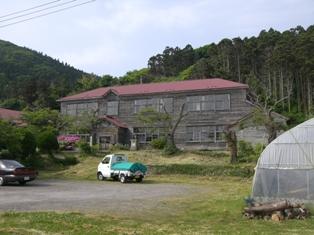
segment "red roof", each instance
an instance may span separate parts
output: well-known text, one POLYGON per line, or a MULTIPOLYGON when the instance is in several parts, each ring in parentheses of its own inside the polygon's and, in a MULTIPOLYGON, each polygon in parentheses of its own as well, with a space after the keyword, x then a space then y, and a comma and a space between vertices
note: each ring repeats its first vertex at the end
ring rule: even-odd
POLYGON ((128 126, 119 119, 118 118, 113 116, 105 115, 106 116, 102 116, 101 119, 103 119, 118 127, 124 128, 128 128, 128 126))
POLYGON ((21 119, 21 112, 13 110, 8 109, 0 108, 0 119, 11 120, 17 120, 21 119))
POLYGON ((206 90, 229 89, 246 89, 249 87, 245 84, 239 83, 219 78, 213 78, 209 79, 193 80, 178 81, 157 83, 139 84, 119 86, 108 87, 104 87, 84 92, 74 95, 65 97, 58 100, 59 101, 79 100, 84 99, 91 99, 100 98, 106 95, 110 91, 115 93, 120 96, 136 95, 141 94, 166 93, 164 92, 183 92, 199 90, 206 90))

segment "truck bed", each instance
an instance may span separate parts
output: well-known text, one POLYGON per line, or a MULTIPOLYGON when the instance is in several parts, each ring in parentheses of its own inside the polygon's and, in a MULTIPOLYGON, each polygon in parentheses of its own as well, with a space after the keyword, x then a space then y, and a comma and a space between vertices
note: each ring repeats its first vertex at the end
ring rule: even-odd
POLYGON ((147 167, 140 163, 124 162, 117 162, 119 163, 114 163, 111 167, 112 170, 126 171, 130 171, 134 173, 134 172, 139 171, 140 171, 145 174, 147 171, 147 167))

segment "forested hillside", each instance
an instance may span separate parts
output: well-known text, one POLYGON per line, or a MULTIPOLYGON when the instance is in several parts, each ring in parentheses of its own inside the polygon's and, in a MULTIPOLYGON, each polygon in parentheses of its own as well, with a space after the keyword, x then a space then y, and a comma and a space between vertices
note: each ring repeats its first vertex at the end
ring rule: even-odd
POLYGON ((121 84, 157 82, 162 81, 193 79, 199 79, 211 77, 220 77, 249 84, 252 91, 264 99, 268 99, 273 103, 283 98, 287 97, 276 110, 295 119, 300 120, 313 114, 314 82, 314 25, 305 29, 300 26, 281 32, 272 29, 261 31, 257 37, 224 39, 217 43, 213 43, 194 49, 190 44, 183 48, 175 47, 166 47, 162 53, 152 56, 148 61, 148 67, 128 72, 123 76, 118 78, 107 75, 100 77, 84 73, 66 64, 61 63, 49 57, 28 49, 16 46, 8 42, 0 41, 0 105, 8 107, 19 108, 27 106, 36 107, 46 107, 57 108, 56 99, 69 94, 102 86, 121 84))
POLYGON ((314 68, 314 26, 310 26, 307 30, 298 25, 298 27, 285 31, 281 33, 272 29, 268 31, 261 31, 258 37, 226 39, 221 40, 218 44, 213 43, 194 50, 189 44, 184 49, 167 47, 162 53, 151 57, 148 62, 148 76, 164 79, 166 77, 172 77, 176 79, 196 79, 210 77, 220 77, 249 84, 252 90, 264 99, 268 98, 274 102, 286 97, 279 110, 287 115, 301 115, 305 116, 313 114, 314 68))
POLYGON ((25 108, 25 106, 36 107, 46 107, 57 108, 56 99, 69 93, 73 90, 78 80, 83 76, 83 72, 68 65, 55 60, 50 57, 26 48, 17 46, 9 42, 0 40, 0 103, 5 107, 17 109, 25 108))

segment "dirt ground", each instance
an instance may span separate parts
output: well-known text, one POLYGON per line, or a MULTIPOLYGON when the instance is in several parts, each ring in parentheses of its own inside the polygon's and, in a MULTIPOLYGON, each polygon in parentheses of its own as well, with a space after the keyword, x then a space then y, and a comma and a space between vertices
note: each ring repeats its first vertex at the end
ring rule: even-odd
POLYGON ((165 199, 166 200, 188 197, 203 190, 199 187, 190 185, 178 184, 148 183, 132 183, 122 184, 119 182, 107 181, 103 182, 93 181, 43 180, 29 182, 26 186, 10 185, 0 187, 0 211, 70 211, 100 213, 111 212, 115 213, 124 212, 122 213, 131 212, 140 213, 163 207, 165 199))

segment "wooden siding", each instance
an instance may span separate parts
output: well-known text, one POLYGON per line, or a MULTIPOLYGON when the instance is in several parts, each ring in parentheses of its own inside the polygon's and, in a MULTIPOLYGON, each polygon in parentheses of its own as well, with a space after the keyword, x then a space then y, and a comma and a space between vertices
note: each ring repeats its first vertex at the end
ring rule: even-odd
MULTIPOLYGON (((183 104, 187 103, 187 97, 192 96, 198 96, 218 94, 230 94, 230 110, 204 111, 191 111, 178 127, 175 136, 175 141, 179 147, 186 148, 225 148, 225 143, 218 142, 210 143, 192 143, 187 141, 186 136, 187 127, 206 126, 225 126, 235 122, 247 114, 252 110, 252 105, 246 102, 246 89, 230 89, 228 90, 215 90, 173 93, 168 93, 152 95, 143 95, 125 96, 117 97, 114 93, 110 93, 102 99, 95 100, 98 105, 98 115, 101 116, 106 114, 107 101, 119 101, 118 117, 120 120, 128 125, 131 132, 133 127, 144 127, 142 123, 138 121, 134 112, 134 106, 135 100, 157 98, 173 98, 173 107, 172 116, 177 117, 183 104)), ((124 133, 124 130, 116 133, 119 138, 119 142, 128 143, 131 133, 124 133), (121 137, 121 135, 125 135, 125 137, 121 137)), ((66 104, 89 102, 88 100, 81 101, 61 102, 61 111, 63 114, 67 113, 66 108, 66 104)), ((96 134, 99 136, 106 130, 99 129, 96 134)))

